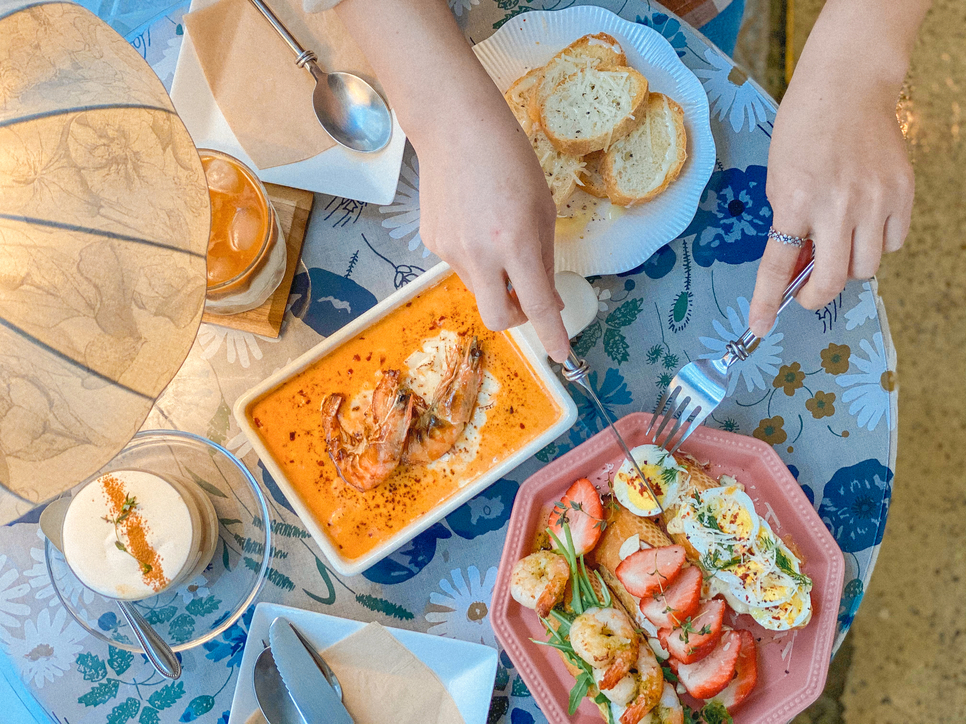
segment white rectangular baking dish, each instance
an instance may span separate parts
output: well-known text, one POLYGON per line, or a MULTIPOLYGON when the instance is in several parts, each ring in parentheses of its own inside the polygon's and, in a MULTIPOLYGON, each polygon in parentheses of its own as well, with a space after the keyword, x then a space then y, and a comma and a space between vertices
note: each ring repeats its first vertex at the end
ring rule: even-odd
POLYGON ((440 263, 392 295, 239 397, 234 406, 234 417, 259 457, 299 516, 304 525, 336 571, 347 576, 359 574, 406 543, 473 497, 538 451, 572 426, 577 416, 576 405, 550 367, 545 351, 527 334, 519 330, 508 330, 510 335, 562 412, 559 420, 542 434, 525 446, 480 475, 435 509, 419 518, 392 537, 363 556, 350 560, 340 555, 308 509, 268 450, 246 414, 249 407, 265 394, 292 378, 342 344, 351 339, 450 273, 448 264, 440 263))

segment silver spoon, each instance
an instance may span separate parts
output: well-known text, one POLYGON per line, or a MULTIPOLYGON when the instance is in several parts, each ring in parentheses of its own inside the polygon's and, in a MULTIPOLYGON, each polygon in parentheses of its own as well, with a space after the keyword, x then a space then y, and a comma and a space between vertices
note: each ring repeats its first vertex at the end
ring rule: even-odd
POLYGON ((297 56, 296 65, 309 71, 317 82, 313 97, 314 110, 323 129, 338 143, 352 150, 366 153, 380 151, 388 145, 392 131, 392 124, 389 110, 384 100, 368 83, 358 76, 347 72, 325 72, 316 64, 317 56, 300 45, 266 4, 261 0, 250 0, 264 16, 297 56))
MULTIPOLYGON (((181 674, 181 665, 172 649, 129 601, 116 599, 117 604, 149 661, 162 676, 171 679, 178 679, 181 674)), ((63 539, 62 535, 63 521, 70 503, 70 498, 60 498, 49 504, 42 513, 39 521, 41 530, 54 547, 63 554, 63 539)))
MULTIPOLYGON (((263 641, 264 650, 257 657, 253 673, 253 686, 256 700, 263 716, 269 724, 288 724, 302 721, 301 716, 284 683, 277 669, 271 649, 267 642, 263 641)), ((302 636, 298 630, 292 627, 302 641, 332 687, 341 700, 343 696, 342 688, 336 676, 314 649, 302 636)))

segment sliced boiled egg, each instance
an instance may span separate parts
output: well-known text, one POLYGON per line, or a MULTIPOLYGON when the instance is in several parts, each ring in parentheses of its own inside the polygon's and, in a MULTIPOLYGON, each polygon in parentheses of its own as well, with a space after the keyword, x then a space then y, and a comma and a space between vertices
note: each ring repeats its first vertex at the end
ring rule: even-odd
POLYGON ((807 594, 811 587, 811 581, 801 573, 801 563, 780 538, 775 535, 766 521, 760 519, 759 527, 753 546, 741 555, 741 561, 720 572, 719 577, 728 585, 732 595, 753 609, 778 607, 789 602, 801 591, 807 594))
MULTIPOLYGON (((662 506, 667 507, 677 496, 686 470, 667 452, 655 445, 642 445, 632 449, 631 452, 638 466, 658 498, 662 506)), ((618 501, 633 514, 642 517, 652 517, 660 514, 660 509, 644 483, 640 479, 629 460, 625 460, 617 472, 613 482, 613 490, 618 501)))
POLYGON ((744 549, 752 546, 758 535, 759 521, 753 502, 740 485, 732 485, 723 487, 709 489, 693 497, 689 507, 693 509, 685 521, 685 531, 695 548, 702 553, 708 553, 716 545, 729 547, 730 557, 740 554, 744 549))
POLYGON ((791 599, 777 606, 765 608, 753 608, 750 612, 751 616, 761 625, 765 628, 779 631, 802 627, 808 623, 812 614, 810 591, 798 587, 791 599))

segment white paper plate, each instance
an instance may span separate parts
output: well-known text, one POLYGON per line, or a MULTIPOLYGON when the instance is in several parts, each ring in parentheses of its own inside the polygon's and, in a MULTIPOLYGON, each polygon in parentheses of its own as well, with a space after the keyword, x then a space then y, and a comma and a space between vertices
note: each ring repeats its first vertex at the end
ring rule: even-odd
POLYGON ((676 238, 688 225, 696 212, 701 194, 713 171, 716 155, 710 124, 708 98, 701 83, 683 63, 665 38, 649 27, 624 20, 607 10, 594 6, 578 6, 559 11, 538 11, 523 13, 511 19, 492 36, 474 47, 477 56, 502 92, 529 70, 543 65, 567 45, 586 34, 608 32, 621 43, 630 65, 648 77, 650 90, 667 95, 683 107, 688 138, 688 158, 679 177, 654 200, 608 218, 606 199, 599 208, 598 215, 605 218, 590 221, 586 228, 558 229, 556 249, 556 269, 573 271, 585 276, 618 273, 637 267, 663 245, 676 238))
MULTIPOLYGON (((485 724, 490 706, 497 667, 497 651, 489 646, 422 633, 387 627, 388 631, 417 658, 435 672, 453 698, 466 724, 485 724)), ((256 608, 251 623, 238 676, 228 724, 245 724, 258 709, 253 690, 252 677, 255 661, 262 650, 262 640, 267 641, 270 624, 277 616, 283 616, 297 626, 310 642, 322 651, 366 625, 361 622, 269 603, 259 603, 256 608)))
MULTIPOLYGON (((313 157, 297 163, 259 170, 245 153, 212 96, 190 37, 185 35, 172 84, 171 97, 174 105, 197 147, 219 150, 234 156, 255 170, 262 181, 384 205, 391 204, 395 196, 406 138, 393 113, 392 139, 385 150, 371 154, 354 152, 337 145, 313 157)), ((218 0, 193 0, 190 7, 192 12, 213 4, 218 0)))

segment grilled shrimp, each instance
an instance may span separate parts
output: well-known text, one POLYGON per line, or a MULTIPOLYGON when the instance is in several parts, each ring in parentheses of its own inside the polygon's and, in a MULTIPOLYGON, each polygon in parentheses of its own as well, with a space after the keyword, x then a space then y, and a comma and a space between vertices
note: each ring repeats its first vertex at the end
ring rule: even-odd
POLYGON ((422 464, 432 462, 447 453, 458 440, 471 416, 475 407, 482 379, 482 350, 475 336, 471 341, 451 349, 448 354, 446 370, 429 404, 422 403, 419 415, 412 427, 402 460, 408 464, 422 464))
MULTIPOLYGON (((628 700, 627 707, 620 719, 621 724, 637 724, 661 702, 665 684, 662 669, 649 645, 645 644, 640 646, 640 654, 631 672, 636 684, 636 692, 632 700, 628 700)), ((606 697, 610 694, 604 691, 606 697)))
POLYGON ((399 370, 390 370, 385 373, 373 392, 371 408, 367 414, 369 421, 363 433, 351 434, 342 427, 339 411, 344 400, 343 395, 331 394, 323 403, 321 411, 328 451, 340 475, 345 482, 362 492, 372 489, 388 478, 399 463, 402 456, 408 430, 412 421, 414 400, 411 393, 399 388, 399 370))
POLYGON ((517 602, 526 607, 535 610, 540 617, 545 618, 549 615, 550 611, 563 597, 570 574, 569 566, 563 556, 549 551, 538 551, 518 561, 514 566, 511 573, 510 594, 517 602))
POLYGON ((625 613, 615 608, 594 608, 588 609, 571 623, 569 638, 575 653, 592 667, 606 670, 600 680, 598 686, 602 691, 614 688, 628 673, 639 657, 640 639, 632 623, 625 613))

